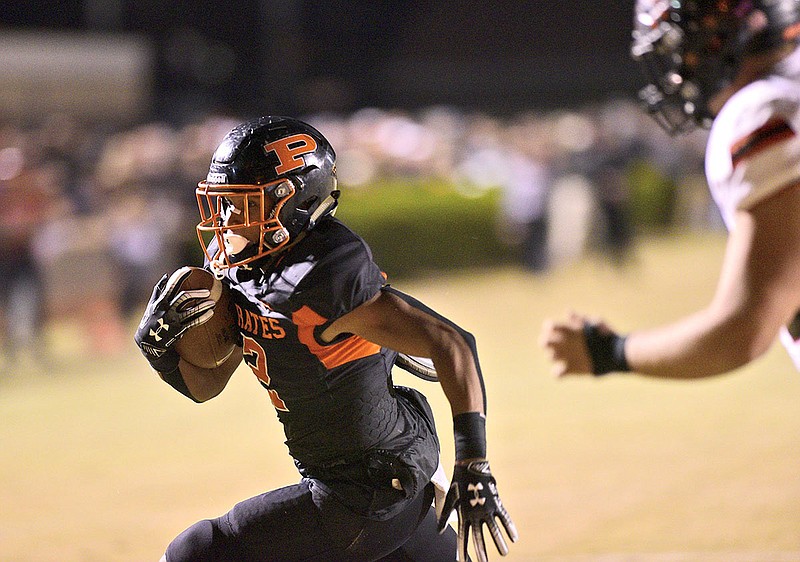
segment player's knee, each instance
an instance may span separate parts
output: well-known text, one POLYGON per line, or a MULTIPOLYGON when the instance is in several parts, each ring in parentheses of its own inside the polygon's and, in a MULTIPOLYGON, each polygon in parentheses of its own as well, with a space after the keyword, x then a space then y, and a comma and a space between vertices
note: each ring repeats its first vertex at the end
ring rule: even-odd
POLYGON ((210 520, 204 520, 196 523, 185 530, 170 543, 165 553, 164 562, 212 562, 220 560, 219 554, 223 549, 221 544, 224 539, 215 522, 210 520))

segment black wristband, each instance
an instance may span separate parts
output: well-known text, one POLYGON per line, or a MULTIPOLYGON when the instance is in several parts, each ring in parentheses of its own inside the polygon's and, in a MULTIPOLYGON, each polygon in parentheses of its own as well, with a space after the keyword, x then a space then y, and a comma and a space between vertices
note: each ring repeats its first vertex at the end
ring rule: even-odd
POLYGON ((625 355, 624 347, 626 337, 607 330, 600 330, 597 324, 585 323, 583 330, 593 369, 593 374, 601 375, 613 372, 626 372, 630 371, 625 355))
POLYGON ((477 412, 469 412, 456 415, 453 419, 455 446, 455 461, 469 459, 481 459, 486 458, 486 448, 485 417, 481 414, 477 412))

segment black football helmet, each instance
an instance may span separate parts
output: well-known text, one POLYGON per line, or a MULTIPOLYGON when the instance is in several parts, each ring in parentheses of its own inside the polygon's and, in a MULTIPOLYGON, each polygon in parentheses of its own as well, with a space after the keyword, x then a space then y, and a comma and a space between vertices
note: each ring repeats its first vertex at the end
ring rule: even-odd
POLYGON ((218 270, 249 264, 279 251, 304 231, 311 229, 323 218, 334 214, 339 194, 335 170, 335 152, 323 135, 313 127, 299 120, 287 117, 265 116, 240 124, 228 133, 214 153, 206 179, 198 184, 196 192, 200 215, 197 231, 201 246, 212 267, 218 270), (232 212, 239 214, 236 221, 229 221, 232 212), (242 234, 245 230, 250 233, 246 239, 242 234))
POLYGON ((765 52, 786 42, 795 41, 800 33, 800 0, 637 0, 631 54, 641 65, 650 83, 639 94, 647 109, 666 130, 673 134, 691 130, 697 125, 709 126, 714 116, 708 106, 709 100, 732 81, 744 56, 765 52))

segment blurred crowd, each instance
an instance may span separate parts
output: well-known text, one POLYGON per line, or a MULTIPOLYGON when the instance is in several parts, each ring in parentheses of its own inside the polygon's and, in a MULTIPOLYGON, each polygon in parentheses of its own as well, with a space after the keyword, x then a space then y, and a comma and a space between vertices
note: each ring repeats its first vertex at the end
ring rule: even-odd
MULTIPOLYGON (((130 345, 130 328, 159 276, 184 263, 198 264, 201 260, 194 228, 197 218, 193 187, 205 176, 210 157, 225 132, 248 116, 206 115, 184 124, 150 122, 118 128, 108 124, 87 123, 56 113, 30 123, 0 122, 0 301, 0 373, 26 358, 43 359, 49 347, 45 327, 61 320, 78 327, 86 353, 111 356, 130 345)), ((439 107, 413 113, 369 108, 346 115, 300 116, 322 130, 337 151, 337 169, 343 190, 368 189, 385 178, 440 178, 468 197, 493 189, 503 190, 496 220, 499 237, 519 250, 520 266, 539 273, 594 247, 602 249, 616 264, 625 262, 636 232, 634 200, 636 165, 663 184, 680 186, 672 220, 698 229, 718 226, 702 180, 703 132, 671 140, 630 101, 616 100, 579 109, 529 113, 503 118, 439 107)))

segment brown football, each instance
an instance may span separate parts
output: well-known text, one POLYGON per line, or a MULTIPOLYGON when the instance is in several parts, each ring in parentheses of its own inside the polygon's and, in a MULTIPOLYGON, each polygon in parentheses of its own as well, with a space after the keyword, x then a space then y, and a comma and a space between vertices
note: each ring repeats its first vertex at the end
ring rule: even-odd
POLYGON ((184 360, 196 366, 208 369, 214 369, 223 363, 233 352, 238 339, 238 327, 229 288, 205 269, 190 266, 191 274, 182 282, 181 290, 187 290, 204 288, 211 291, 210 298, 216 302, 213 316, 207 321, 186 331, 176 344, 176 350, 184 360))

